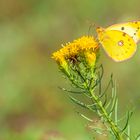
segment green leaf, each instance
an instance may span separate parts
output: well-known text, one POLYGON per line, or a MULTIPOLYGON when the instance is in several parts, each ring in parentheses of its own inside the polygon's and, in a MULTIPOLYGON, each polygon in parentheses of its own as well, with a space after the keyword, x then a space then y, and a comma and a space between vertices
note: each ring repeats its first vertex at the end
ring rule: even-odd
POLYGON ((116 99, 115 110, 115 123, 117 126, 118 118, 118 99, 116 99))
POLYGON ((89 107, 87 107, 87 105, 73 97, 69 95, 68 95, 71 100, 78 105, 80 105, 82 107, 89 109, 89 107))
POLYGON ((133 113, 132 110, 130 113, 128 110, 126 123, 124 127, 121 131, 123 133, 128 126, 129 125, 129 121, 133 113))
POLYGON ((77 112, 79 115, 88 121, 93 122, 93 120, 91 119, 79 112, 77 112))
POLYGON ((77 94, 83 94, 84 91, 74 91, 68 90, 64 88, 58 87, 60 89, 67 92, 77 94))
POLYGON ((106 93, 110 86, 111 84, 113 87, 113 81, 112 77, 113 79, 113 74, 111 74, 111 76, 110 81, 109 81, 107 86, 104 91, 100 96, 101 99, 106 93))
POLYGON ((131 136, 131 132, 130 134, 131 131, 130 126, 128 123, 127 132, 127 137, 128 135, 127 140, 130 140, 131 136))
POLYGON ((140 134, 138 134, 135 139, 136 140, 140 140, 140 134))

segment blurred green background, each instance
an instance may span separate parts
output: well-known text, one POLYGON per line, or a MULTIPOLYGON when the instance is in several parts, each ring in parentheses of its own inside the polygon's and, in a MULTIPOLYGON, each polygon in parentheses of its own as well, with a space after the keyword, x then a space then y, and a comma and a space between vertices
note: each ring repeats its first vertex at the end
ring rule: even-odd
MULTIPOLYGON (((140 0, 134 0, 77 0, 0 0, 0 140, 92 140, 92 135, 87 127, 87 122, 78 116, 75 111, 80 109, 78 107, 74 106, 64 93, 58 89, 58 86, 63 87, 67 87, 68 83, 64 79, 58 69, 57 65, 51 58, 52 53, 61 47, 60 45, 84 35, 88 35, 88 29, 91 23, 105 27, 117 23, 140 19, 140 0)), ((107 82, 112 71, 117 82, 117 86, 119 98, 119 102, 120 116, 128 109, 133 108, 135 112, 131 121, 133 135, 137 134, 140 130, 140 67, 140 50, 138 46, 138 50, 133 58, 128 61, 121 63, 116 63, 109 59, 103 51, 101 51, 101 62, 104 66, 105 72, 104 76, 104 81, 107 82)))

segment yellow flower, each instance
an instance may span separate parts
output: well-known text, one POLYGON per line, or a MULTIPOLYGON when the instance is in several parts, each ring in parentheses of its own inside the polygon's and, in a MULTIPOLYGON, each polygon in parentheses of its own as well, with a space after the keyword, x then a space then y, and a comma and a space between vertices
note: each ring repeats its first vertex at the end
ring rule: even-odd
POLYGON ((94 67, 96 60, 96 54, 93 52, 85 52, 85 57, 87 62, 90 67, 94 67))
POLYGON ((53 53, 53 58, 55 58, 55 59, 58 63, 60 67, 61 65, 61 69, 62 67, 64 71, 65 69, 65 71, 69 76, 68 65, 65 58, 64 59, 63 52, 59 51, 53 53))
POLYGON ((67 60, 79 55, 82 51, 83 52, 87 51, 94 52, 98 49, 98 44, 95 40, 94 37, 90 36, 91 37, 87 36, 84 36, 80 38, 76 40, 75 39, 72 43, 68 43, 64 46, 65 45, 62 45, 63 49, 62 47, 59 51, 53 53, 52 58, 56 60, 60 65, 62 64, 64 60, 67 60))

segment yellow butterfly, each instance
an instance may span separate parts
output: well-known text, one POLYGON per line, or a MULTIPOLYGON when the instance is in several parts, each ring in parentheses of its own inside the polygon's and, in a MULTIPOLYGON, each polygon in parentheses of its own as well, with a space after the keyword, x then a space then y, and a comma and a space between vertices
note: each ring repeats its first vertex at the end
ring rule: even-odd
POLYGON ((134 22, 129 22, 120 24, 116 24, 108 27, 108 28, 97 27, 96 31, 97 31, 99 41, 102 45, 107 54, 115 61, 120 62, 128 59, 132 57, 136 51, 137 47, 137 43, 140 39, 140 21, 132 21, 134 22))

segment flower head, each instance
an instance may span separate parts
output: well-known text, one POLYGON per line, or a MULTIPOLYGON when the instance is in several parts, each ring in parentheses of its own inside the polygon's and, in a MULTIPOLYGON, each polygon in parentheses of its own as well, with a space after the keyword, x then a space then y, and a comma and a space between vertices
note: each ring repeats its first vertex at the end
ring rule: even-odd
POLYGON ((74 77, 76 77, 77 74, 75 72, 80 70, 80 73, 87 73, 86 69, 91 68, 89 69, 94 69, 95 63, 96 63, 96 59, 97 51, 99 50, 99 46, 97 42, 95 41, 94 37, 90 36, 84 36, 80 38, 70 43, 70 42, 65 45, 65 47, 63 44, 61 49, 57 51, 52 54, 52 58, 58 63, 59 67, 63 73, 64 72, 68 77, 74 77), (75 76, 74 75, 74 73, 76 74, 75 75, 75 76))
POLYGON ((89 52, 85 52, 85 57, 88 64, 91 68, 94 67, 96 60, 96 53, 92 52, 91 53, 89 52))
POLYGON ((83 52, 95 52, 97 50, 98 46, 98 44, 93 37, 84 36, 80 38, 76 40, 75 39, 72 43, 68 43, 64 46, 65 45, 62 45, 63 49, 62 47, 59 51, 53 53, 52 58, 56 60, 60 65, 62 64, 64 60, 67 60, 79 55, 83 52))

